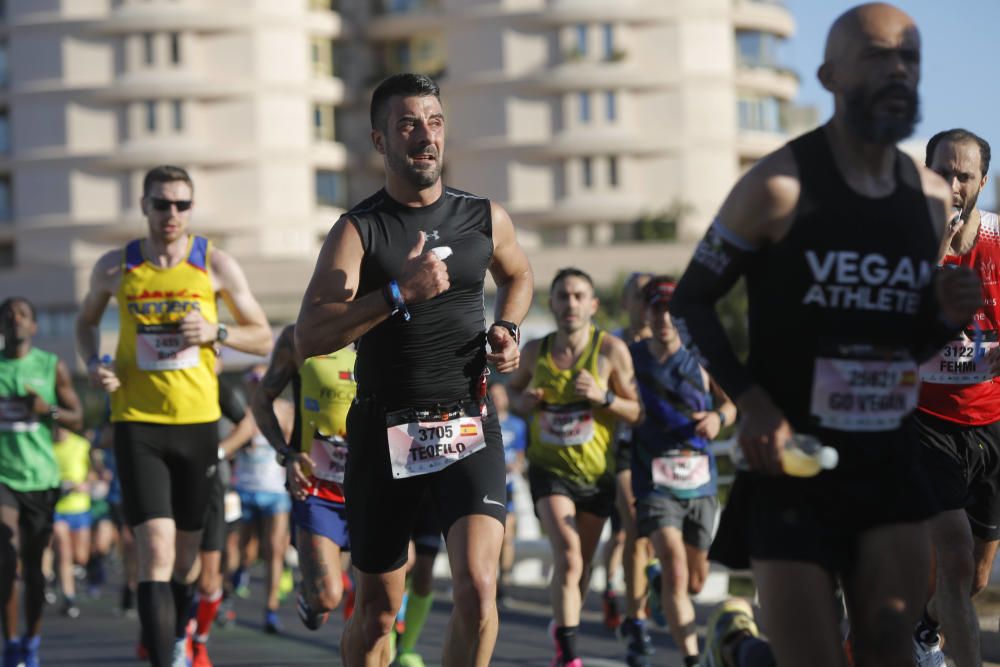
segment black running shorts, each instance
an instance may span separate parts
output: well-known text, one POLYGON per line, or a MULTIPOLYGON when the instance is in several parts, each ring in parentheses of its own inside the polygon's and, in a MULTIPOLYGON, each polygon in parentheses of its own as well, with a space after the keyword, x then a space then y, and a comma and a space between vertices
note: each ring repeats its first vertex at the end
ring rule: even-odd
POLYGON ((747 569, 752 560, 796 561, 817 564, 835 574, 851 572, 860 536, 869 530, 885 525, 908 523, 926 520, 940 510, 922 460, 921 448, 907 428, 896 432, 859 435, 820 431, 819 437, 826 444, 838 448, 840 460, 837 467, 811 478, 797 478, 785 475, 773 476, 742 472, 737 474, 708 557, 733 569, 747 569))
POLYGON ((917 438, 924 448, 923 457, 942 510, 966 509, 973 535, 984 541, 1000 540, 1000 423, 976 426, 965 425, 938 418, 918 411, 912 425, 917 438))
POLYGON ((441 529, 438 524, 433 502, 428 491, 420 505, 415 520, 412 536, 416 553, 420 555, 436 557, 440 550, 442 539, 441 529))
POLYGON ((209 487, 208 502, 206 512, 205 523, 200 548, 202 552, 222 552, 227 532, 226 528, 224 502, 225 496, 225 489, 218 471, 218 467, 212 476, 209 487))
POLYGON ((610 472, 597 480, 593 485, 581 485, 535 465, 528 468, 528 480, 534 504, 544 497, 556 495, 565 496, 573 500, 577 512, 584 512, 606 519, 610 517, 615 510, 616 488, 616 479, 610 472))
POLYGON ((477 514, 491 516, 504 525, 506 517, 506 500, 505 463, 501 431, 492 402, 487 399, 488 415, 483 421, 487 447, 437 472, 400 479, 393 479, 388 453, 386 407, 373 398, 359 398, 352 406, 347 419, 349 451, 345 474, 344 488, 353 564, 364 573, 375 574, 396 570, 406 563, 409 542, 424 492, 429 492, 437 524, 446 539, 452 525, 462 517, 477 514))
POLYGON ((122 505, 127 523, 133 527, 155 518, 174 518, 178 530, 197 531, 204 528, 211 480, 218 462, 218 430, 216 422, 193 424, 159 424, 139 422, 115 422, 114 444, 123 500, 122 505))
POLYGON ((60 490, 56 488, 36 491, 16 491, 5 485, 0 483, 0 506, 12 508, 18 512, 18 523, 21 545, 29 542, 47 544, 48 537, 52 531, 55 505, 60 496, 60 490))

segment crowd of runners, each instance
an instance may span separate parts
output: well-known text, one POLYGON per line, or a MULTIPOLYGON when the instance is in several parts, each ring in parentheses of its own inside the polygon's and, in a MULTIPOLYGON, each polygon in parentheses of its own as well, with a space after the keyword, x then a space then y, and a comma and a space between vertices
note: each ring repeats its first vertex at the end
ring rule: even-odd
POLYGON ((76 345, 92 384, 108 401, 99 423, 87 424, 67 363, 32 345, 38 328, 32 303, 13 295, 0 304, 0 620, 4 631, 3 667, 39 665, 43 607, 76 618, 79 597, 103 590, 113 547, 125 569, 120 608, 140 618, 139 655, 155 666, 211 665, 207 642, 212 625, 232 619, 225 600, 246 593, 249 567, 264 560, 264 631, 281 633, 278 605, 289 594, 305 627, 320 631, 334 609, 345 615, 339 660, 346 665, 423 665, 418 639, 431 607, 434 560, 443 549, 450 567, 453 609, 440 658, 448 666, 489 665, 500 628, 497 609, 510 587, 515 545, 514 483, 522 474, 551 552, 552 666, 579 667, 580 618, 604 525, 604 623, 619 635, 628 666, 659 665, 648 631, 654 621, 667 629, 688 667, 843 666, 981 665, 979 622, 971 599, 987 585, 1000 537, 1000 218, 976 205, 989 171, 990 145, 973 131, 952 128, 932 136, 922 166, 896 148, 919 119, 920 35, 911 18, 892 5, 871 2, 844 13, 830 28, 818 79, 835 99, 832 119, 760 160, 736 183, 681 276, 635 272, 625 283, 621 306, 626 326, 613 332, 597 327, 598 293, 585 267, 566 267, 551 277, 546 296, 555 330, 539 339, 520 341, 536 280, 508 213, 493 200, 443 185, 446 124, 437 83, 422 74, 393 75, 376 87, 371 100, 372 143, 385 162, 385 186, 340 217, 323 243, 297 319, 276 338, 237 261, 189 227, 196 185, 182 168, 161 165, 146 173, 141 201, 147 233, 98 259, 77 319, 76 345), (752 573, 763 635, 750 600, 730 598, 714 609, 700 643, 692 600, 706 582, 710 560, 752 573), (715 306, 742 278, 748 297, 749 356, 742 360, 730 344, 715 306), (240 390, 218 379, 224 346, 270 360, 245 372, 240 390), (723 511, 714 439, 732 432, 737 470, 723 511), (102 316, 113 299, 118 310, 115 354, 101 355, 102 316), (485 273, 497 284, 492 320, 483 315, 485 273))

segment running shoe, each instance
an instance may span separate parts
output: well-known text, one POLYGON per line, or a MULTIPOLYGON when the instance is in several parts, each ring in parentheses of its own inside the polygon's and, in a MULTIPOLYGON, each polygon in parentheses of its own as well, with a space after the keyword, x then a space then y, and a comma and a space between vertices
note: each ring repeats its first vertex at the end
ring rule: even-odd
POLYGON ((215 624, 221 628, 225 628, 236 620, 236 612, 233 606, 232 600, 228 598, 224 598, 221 604, 215 619, 215 624))
POLYGON ((186 637, 175 640, 171 663, 171 667, 191 667, 191 663, 188 659, 186 648, 187 641, 186 637))
POLYGON ((71 598, 67 598, 64 602, 61 612, 63 616, 74 619, 79 617, 81 612, 79 607, 75 604, 75 599, 71 598))
POLYGON ((926 638, 921 638, 915 635, 913 638, 913 649, 914 659, 917 667, 942 667, 946 664, 945 657, 941 647, 941 641, 939 635, 935 641, 930 641, 926 638))
POLYGON ((403 595, 399 611, 396 616, 395 627, 397 634, 401 635, 405 633, 405 619, 408 600, 408 591, 405 591, 403 595))
POLYGON ((394 664, 400 667, 425 667, 425 663, 420 655, 413 651, 401 651, 397 656, 394 664))
POLYGON ((195 641, 192 645, 192 658, 191 667, 213 667, 212 663, 208 656, 206 643, 195 641))
POLYGON ((731 598, 721 603, 712 613, 707 622, 707 626, 704 667, 724 667, 722 652, 723 645, 736 635, 742 633, 748 636, 759 637, 759 631, 754 620, 752 607, 746 600, 739 598, 731 598))
POLYGON ((556 624, 553 618, 548 627, 548 633, 552 640, 555 648, 555 655, 549 667, 583 667, 582 659, 578 658, 566 661, 555 635, 556 631, 556 624))
POLYGON ((270 634, 277 634, 281 633, 282 629, 280 620, 278 616, 277 610, 265 609, 264 628, 264 632, 270 634))
POLYGON ((312 609, 303 595, 299 593, 296 600, 296 609, 299 617, 305 627, 310 630, 318 630, 326 621, 328 617, 329 613, 317 613, 312 609))
POLYGON ((605 627, 611 630, 615 630, 621 625, 622 621, 620 610, 619 596, 614 591, 609 589, 604 592, 602 600, 603 614, 603 620, 605 627))
POLYGON ((618 628, 616 634, 626 645, 626 662, 629 667, 646 667, 650 664, 649 657, 655 652, 652 645, 652 641, 643 620, 626 618, 618 628))
POLYGON ((656 623, 661 628, 667 627, 667 621, 663 612, 661 597, 661 576, 662 572, 660 564, 657 559, 653 559, 645 568, 648 584, 648 603, 647 608, 648 614, 656 623))
POLYGON ((5 641, 3 653, 3 667, 19 667, 22 663, 22 645, 20 639, 13 639, 5 641))
POLYGON ((245 599, 249 598, 251 594, 250 589, 250 577, 249 572, 241 568, 234 573, 232 579, 234 594, 239 597, 245 599))
POLYGON ((291 592, 295 589, 293 575, 291 569, 286 567, 283 570, 279 580, 279 600, 284 600, 290 592, 291 592))
POLYGON ((39 652, 41 636, 36 636, 30 639, 26 637, 22 638, 22 653, 21 655, 23 667, 40 667, 39 652))

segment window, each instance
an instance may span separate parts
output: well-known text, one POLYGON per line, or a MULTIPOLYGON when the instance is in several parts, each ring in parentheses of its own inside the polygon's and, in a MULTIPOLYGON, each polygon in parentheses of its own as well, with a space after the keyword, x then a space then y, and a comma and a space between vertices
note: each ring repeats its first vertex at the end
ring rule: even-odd
POLYGON ((583 24, 580 24, 575 27, 575 32, 576 50, 577 54, 581 56, 586 55, 587 51, 587 25, 583 24))
POLYGON ((179 132, 183 130, 183 104, 182 100, 172 100, 172 125, 174 130, 179 132))
POLYGON ((582 178, 584 187, 591 188, 593 184, 593 180, 592 157, 584 157, 582 160, 582 178))
POLYGON ((779 37, 773 34, 757 31, 741 31, 736 32, 736 48, 738 65, 745 67, 778 67, 780 62, 779 50, 783 42, 779 37))
POLYGON ((146 127, 147 131, 151 133, 156 131, 156 109, 157 103, 153 100, 145 101, 145 111, 146 127))
POLYGON ((317 170, 316 175, 316 194, 317 204, 321 206, 342 207, 346 200, 346 195, 343 176, 340 172, 328 170, 317 170))
POLYGON ((180 34, 175 32, 170 34, 170 56, 172 64, 180 64, 181 61, 180 34))
POLYGON ((0 176, 0 221, 9 222, 12 217, 11 184, 9 175, 0 176))
POLYGON ((8 83, 9 74, 8 69, 7 46, 7 40, 0 40, 0 86, 6 86, 8 83))
POLYGON ((334 76, 333 48, 333 43, 331 40, 318 37, 311 38, 311 58, 314 77, 330 77, 334 76))
POLYGON ((615 121, 617 116, 617 100, 615 91, 606 91, 605 96, 606 118, 609 121, 615 121))
POLYGON ((602 24, 603 56, 605 60, 611 60, 615 58, 614 37, 614 33, 613 24, 602 24))
POLYGON ((11 268, 15 266, 15 249, 14 244, 9 242, 0 244, 0 269, 7 268, 11 268))
POLYGON ((617 187, 619 183, 618 158, 615 156, 611 156, 608 161, 609 177, 609 185, 612 187, 617 187))
POLYGON ((6 154, 10 152, 9 126, 8 113, 6 109, 0 110, 0 154, 6 154))
POLYGON ((741 96, 738 102, 738 110, 739 128, 743 130, 774 132, 785 132, 785 126, 781 101, 773 97, 763 97, 741 96))
POLYGON ((154 35, 151 33, 143 33, 143 41, 144 63, 147 65, 152 65, 155 59, 154 48, 154 35))
POLYGON ((335 141, 335 113, 333 104, 315 104, 313 110, 313 136, 316 141, 335 141))
POLYGON ((579 120, 583 123, 589 123, 591 119, 590 98, 590 93, 586 92, 582 92, 578 94, 579 106, 579 120))

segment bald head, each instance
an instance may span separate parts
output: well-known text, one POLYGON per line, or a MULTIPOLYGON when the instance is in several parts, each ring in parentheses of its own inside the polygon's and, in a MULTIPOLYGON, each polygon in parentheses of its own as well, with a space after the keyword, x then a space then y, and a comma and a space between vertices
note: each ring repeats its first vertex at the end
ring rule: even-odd
POLYGON ((860 47, 873 43, 898 46, 906 40, 917 40, 915 46, 919 49, 919 34, 912 18, 900 9, 887 3, 876 2, 859 5, 849 10, 836 19, 828 34, 825 48, 824 61, 828 63, 834 63, 847 58, 860 47))
POLYGON ((883 145, 893 144, 911 135, 919 117, 919 101, 917 90, 920 77, 920 40, 916 25, 906 13, 887 3, 870 3, 855 7, 840 16, 831 27, 826 43, 825 60, 818 72, 821 84, 835 96, 834 119, 862 142, 883 145))

